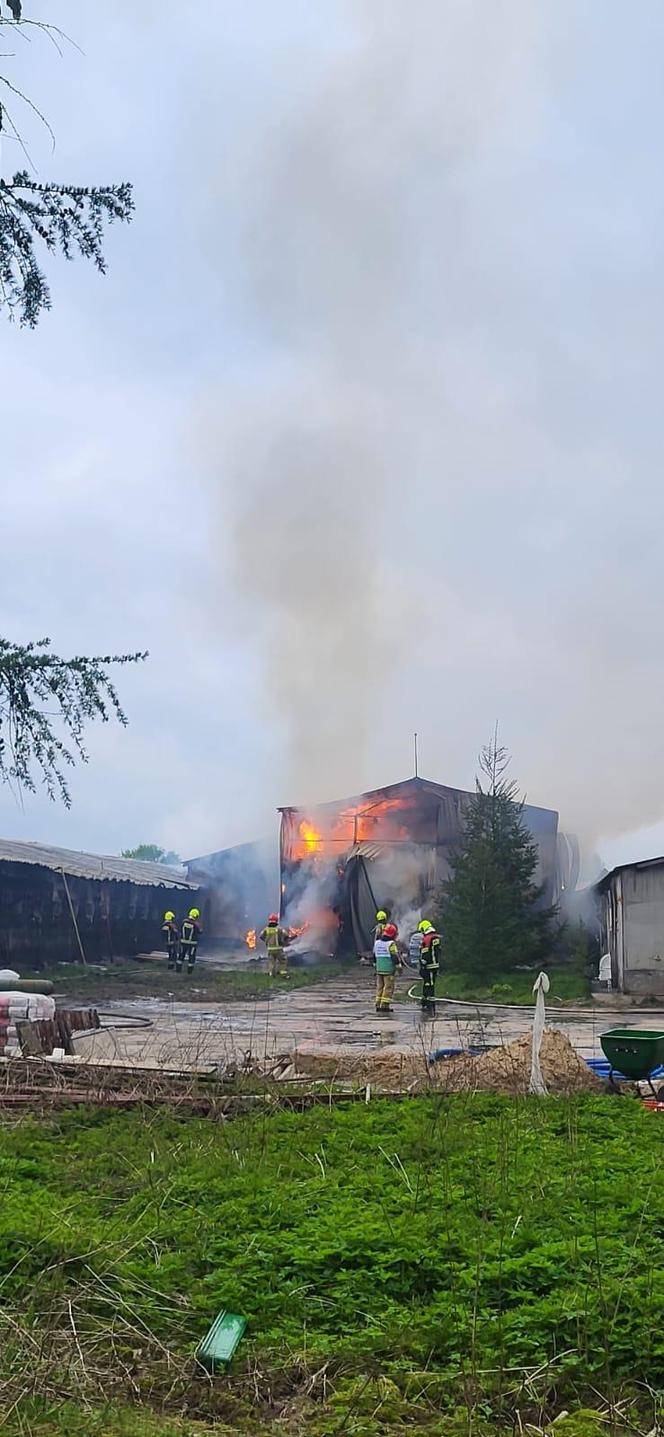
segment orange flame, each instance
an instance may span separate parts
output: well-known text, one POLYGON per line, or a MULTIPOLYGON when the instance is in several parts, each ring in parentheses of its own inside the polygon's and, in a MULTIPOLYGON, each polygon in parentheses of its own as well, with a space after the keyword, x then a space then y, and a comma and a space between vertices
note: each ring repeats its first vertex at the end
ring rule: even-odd
POLYGON ((300 936, 311 927, 310 922, 306 921, 299 926, 291 926, 288 931, 289 938, 292 940, 300 936))
POLYGON ((250 950, 255 950, 257 942, 256 929, 249 929, 245 936, 245 943, 250 950))
POLYGON ((299 826, 299 832, 302 842, 298 856, 305 857, 315 857, 320 853, 322 842, 322 835, 309 821, 303 820, 299 826))
POLYGON ((412 835, 406 821, 414 803, 409 798, 380 800, 370 805, 359 805, 339 810, 331 816, 326 815, 318 820, 320 827, 316 827, 310 818, 303 818, 298 824, 296 837, 291 838, 288 857, 296 861, 306 859, 316 861, 335 857, 359 843, 370 842, 391 844, 410 841, 412 835))
POLYGON ((324 908, 315 911, 299 925, 292 925, 288 931, 290 942, 311 931, 317 935, 319 939, 338 930, 339 922, 337 915, 330 909, 324 908))

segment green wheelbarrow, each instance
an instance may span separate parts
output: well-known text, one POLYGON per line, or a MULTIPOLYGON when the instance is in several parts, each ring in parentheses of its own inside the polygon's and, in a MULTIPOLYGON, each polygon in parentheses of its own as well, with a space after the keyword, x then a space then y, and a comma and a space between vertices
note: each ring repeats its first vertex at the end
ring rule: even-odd
POLYGON ((634 1028, 613 1028, 600 1036, 601 1047, 610 1065, 609 1081, 613 1082, 614 1070, 633 1081, 646 1080, 654 1094, 652 1077, 664 1064, 664 1031, 654 1030, 641 1030, 634 1028))

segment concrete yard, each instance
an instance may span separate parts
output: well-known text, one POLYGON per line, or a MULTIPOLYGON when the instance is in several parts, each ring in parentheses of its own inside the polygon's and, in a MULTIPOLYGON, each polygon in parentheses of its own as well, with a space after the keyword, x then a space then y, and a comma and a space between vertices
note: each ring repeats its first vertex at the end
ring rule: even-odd
MULTIPOLYGON (((378 1018, 373 1007, 373 976, 370 970, 362 970, 307 988, 279 991, 269 1000, 210 1003, 145 998, 104 1005, 103 1024, 123 1024, 76 1041, 77 1054, 90 1061, 168 1069, 208 1069, 214 1065, 241 1061, 246 1054, 261 1060, 302 1047, 374 1052, 386 1046, 406 1052, 480 1044, 495 1045, 506 1043, 526 1032, 532 1023, 532 1010, 466 1003, 439 1002, 434 1021, 424 1018, 417 1002, 397 1001, 393 1015, 378 1018)), ((547 1023, 562 1029, 582 1056, 601 1056, 599 1034, 613 1026, 664 1028, 664 1010, 598 1006, 560 1008, 553 1002, 547 1006, 547 1023)), ((405 994, 410 980, 403 979, 402 990, 405 994)))

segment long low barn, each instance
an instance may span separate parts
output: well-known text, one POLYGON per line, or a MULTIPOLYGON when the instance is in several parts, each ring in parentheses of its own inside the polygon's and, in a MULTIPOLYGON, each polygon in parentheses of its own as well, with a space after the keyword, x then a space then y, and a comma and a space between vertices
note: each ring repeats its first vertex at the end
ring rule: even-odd
POLYGON ((0 965, 21 969, 21 963, 44 966, 60 961, 103 961, 160 947, 163 913, 170 907, 180 919, 192 903, 192 895, 199 892, 199 884, 189 879, 183 868, 74 851, 28 842, 0 840, 0 965))

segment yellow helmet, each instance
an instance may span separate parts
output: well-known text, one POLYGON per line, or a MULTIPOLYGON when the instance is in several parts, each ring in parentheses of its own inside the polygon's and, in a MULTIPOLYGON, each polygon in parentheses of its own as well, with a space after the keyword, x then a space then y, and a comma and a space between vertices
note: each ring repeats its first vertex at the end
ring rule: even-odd
POLYGON ((380 923, 381 922, 387 922, 387 913, 383 910, 379 910, 376 914, 376 921, 380 923))
POLYGON ((196 919, 200 917, 200 910, 195 907, 190 910, 188 915, 190 919, 196 919))
POLYGON ((167 922, 173 921, 175 918, 175 913, 169 910, 165 912, 164 917, 164 921, 167 922))
POLYGON ((432 930, 433 926, 428 920, 422 920, 418 926, 418 931, 422 933, 428 932, 432 930))

